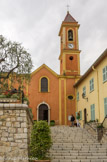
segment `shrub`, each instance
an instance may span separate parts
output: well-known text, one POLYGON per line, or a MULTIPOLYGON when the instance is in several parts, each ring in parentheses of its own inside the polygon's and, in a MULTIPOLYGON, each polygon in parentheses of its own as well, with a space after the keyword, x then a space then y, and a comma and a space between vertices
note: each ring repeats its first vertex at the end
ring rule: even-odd
POLYGON ((10 98, 11 96, 11 94, 9 90, 8 90, 4 92, 4 95, 6 95, 6 98, 10 98))
POLYGON ((97 119, 94 121, 98 123, 98 119, 97 119))
POLYGON ((50 126, 55 126, 55 121, 53 120, 50 121, 50 126))
POLYGON ((27 97, 25 97, 23 98, 23 102, 26 101, 27 103, 27 105, 29 105, 29 101, 27 97))
POLYGON ((2 94, 1 93, 0 98, 6 98, 6 95, 2 94))
POLYGON ((36 121, 38 122, 34 122, 34 123, 31 135, 30 151, 30 157, 32 158, 36 158, 38 160, 45 160, 50 158, 46 156, 48 155, 47 154, 52 144, 52 142, 51 137, 50 132, 51 134, 50 129, 47 122, 45 121, 36 121))
POLYGON ((19 96, 17 94, 13 94, 11 97, 12 98, 19 99, 19 96))
POLYGON ((95 120, 91 120, 86 123, 91 123, 95 122, 95 120))
POLYGON ((100 124, 96 127, 99 128, 104 128, 102 124, 100 124))

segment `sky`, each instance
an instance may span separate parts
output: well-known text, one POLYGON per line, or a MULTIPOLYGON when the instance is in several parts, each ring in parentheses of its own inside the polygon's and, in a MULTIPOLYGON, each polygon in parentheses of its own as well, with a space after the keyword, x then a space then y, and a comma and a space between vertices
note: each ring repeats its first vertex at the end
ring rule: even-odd
POLYGON ((79 32, 79 49, 81 50, 80 59, 80 63, 81 75, 83 75, 86 71, 95 61, 103 52, 107 47, 107 0, 0 0, 0 34, 7 38, 7 40, 15 41, 21 43, 31 55, 32 60, 34 66, 32 70, 33 71, 43 64, 45 64, 57 73, 60 74, 60 66, 58 58, 60 54, 60 39, 58 35, 61 25, 61 24, 65 17, 67 13, 67 5, 69 5, 69 11, 72 16, 77 20, 80 25, 79 32))

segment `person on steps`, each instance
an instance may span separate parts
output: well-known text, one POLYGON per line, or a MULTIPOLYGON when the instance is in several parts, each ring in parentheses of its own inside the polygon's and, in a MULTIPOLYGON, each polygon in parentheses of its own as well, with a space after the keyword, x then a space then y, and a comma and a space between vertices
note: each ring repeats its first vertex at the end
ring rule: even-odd
POLYGON ((74 127, 74 124, 75 118, 72 113, 71 118, 71 127, 74 127))
POLYGON ((77 127, 80 127, 79 118, 80 120, 80 112, 78 112, 76 117, 77 127))

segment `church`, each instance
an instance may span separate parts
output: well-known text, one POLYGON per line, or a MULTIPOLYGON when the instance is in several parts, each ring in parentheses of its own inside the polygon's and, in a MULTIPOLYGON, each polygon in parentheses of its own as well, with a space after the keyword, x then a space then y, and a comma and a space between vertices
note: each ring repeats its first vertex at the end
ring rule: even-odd
POLYGON ((27 93, 26 93, 29 99, 30 103, 30 105, 29 105, 32 109, 34 120, 47 120, 49 124, 51 120, 55 120, 55 124, 58 125, 68 125, 70 124, 69 117, 73 114, 75 117, 76 109, 76 91, 74 87, 74 85, 80 78, 80 54, 78 36, 78 30, 80 25, 78 23, 70 14, 68 11, 67 14, 64 20, 61 25, 59 33, 60 39, 60 52, 59 56, 60 66, 60 74, 58 74, 51 69, 46 65, 44 64, 34 71, 33 71, 31 75, 31 79, 30 83, 27 87, 27 93))

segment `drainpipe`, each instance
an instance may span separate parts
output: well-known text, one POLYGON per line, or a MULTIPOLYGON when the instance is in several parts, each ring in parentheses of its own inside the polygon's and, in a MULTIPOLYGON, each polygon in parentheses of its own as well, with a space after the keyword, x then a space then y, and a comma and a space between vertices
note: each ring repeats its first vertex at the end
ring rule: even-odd
POLYGON ((99 81, 98 70, 93 67, 95 66, 92 66, 92 70, 95 71, 96 71, 97 75, 97 88, 98 96, 97 94, 98 100, 98 104, 99 116, 99 121, 100 119, 100 107, 99 94, 99 81))

